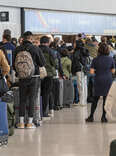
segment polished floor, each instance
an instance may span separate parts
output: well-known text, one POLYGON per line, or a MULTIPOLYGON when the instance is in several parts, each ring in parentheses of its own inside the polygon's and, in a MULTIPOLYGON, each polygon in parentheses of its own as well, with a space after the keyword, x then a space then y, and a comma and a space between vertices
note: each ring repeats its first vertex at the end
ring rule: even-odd
MULTIPOLYGON (((99 104, 99 107, 96 113, 95 118, 95 122, 91 124, 86 124, 84 120, 87 116, 87 107, 76 107, 69 109, 65 109, 59 112, 55 112, 55 118, 50 121, 46 121, 43 125, 35 130, 16 130, 15 134, 13 137, 9 138, 9 143, 8 147, 0 149, 0 156, 109 156, 109 150, 110 142, 114 139, 116 138, 116 124, 114 123, 102 124, 100 122, 101 111, 101 107, 99 104)), ((89 112, 89 107, 88 110, 89 112)))

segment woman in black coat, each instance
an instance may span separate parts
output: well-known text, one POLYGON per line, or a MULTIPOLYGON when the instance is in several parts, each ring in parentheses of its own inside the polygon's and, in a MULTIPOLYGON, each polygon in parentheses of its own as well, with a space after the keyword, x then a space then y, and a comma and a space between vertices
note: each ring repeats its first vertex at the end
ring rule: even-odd
POLYGON ((90 71, 91 74, 95 74, 94 81, 94 100, 91 107, 91 111, 90 115, 86 120, 86 122, 93 122, 94 120, 94 113, 96 109, 100 96, 103 96, 103 112, 101 120, 101 122, 107 122, 105 109, 104 108, 106 98, 113 81, 112 74, 116 73, 115 72, 115 66, 113 58, 109 56, 109 48, 107 44, 106 43, 102 43, 99 48, 98 51, 98 56, 93 60, 90 71))

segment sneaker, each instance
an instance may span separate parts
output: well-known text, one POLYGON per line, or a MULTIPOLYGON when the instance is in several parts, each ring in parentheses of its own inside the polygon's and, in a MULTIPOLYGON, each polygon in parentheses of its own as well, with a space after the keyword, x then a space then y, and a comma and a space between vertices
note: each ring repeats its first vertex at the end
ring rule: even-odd
POLYGON ((106 117, 102 117, 101 120, 102 123, 107 123, 108 121, 106 117))
POLYGON ((28 123, 26 126, 27 129, 35 129, 36 127, 33 123, 31 124, 28 123))
POLYGON ((94 122, 94 118, 93 117, 89 117, 84 121, 89 122, 94 122))
POLYGON ((79 103, 74 103, 73 106, 79 106, 79 103))
POLYGON ((17 126, 18 129, 24 129, 25 127, 24 123, 19 123, 17 126))
POLYGON ((47 121, 51 120, 51 117, 48 115, 44 115, 43 117, 43 121, 47 121))
POLYGON ((52 117, 54 117, 54 110, 50 110, 49 116, 52 117))

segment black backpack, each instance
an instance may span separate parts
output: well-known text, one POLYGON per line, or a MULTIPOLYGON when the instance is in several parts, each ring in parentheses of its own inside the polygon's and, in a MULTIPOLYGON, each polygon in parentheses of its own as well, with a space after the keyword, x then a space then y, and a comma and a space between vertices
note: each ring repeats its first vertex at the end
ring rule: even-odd
POLYGON ((92 59, 90 57, 88 49, 87 49, 84 47, 83 46, 80 50, 80 60, 81 68, 85 74, 88 74, 89 73, 92 61, 92 59))

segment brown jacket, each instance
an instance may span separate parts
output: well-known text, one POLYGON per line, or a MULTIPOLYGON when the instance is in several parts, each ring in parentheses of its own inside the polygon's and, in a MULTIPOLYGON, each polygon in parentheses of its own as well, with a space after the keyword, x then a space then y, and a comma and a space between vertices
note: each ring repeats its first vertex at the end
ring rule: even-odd
POLYGON ((3 75, 7 75, 8 74, 10 70, 10 66, 9 66, 5 56, 3 52, 2 51, 1 49, 0 51, 0 68, 2 69, 2 73, 3 75))

